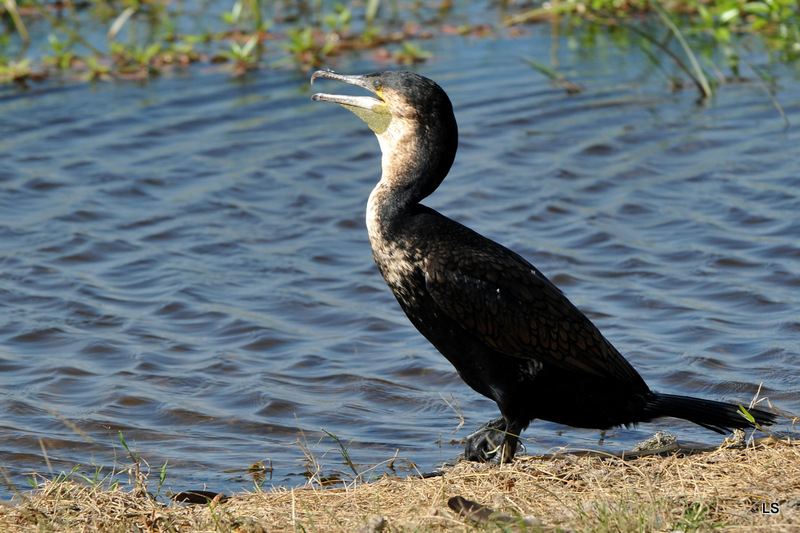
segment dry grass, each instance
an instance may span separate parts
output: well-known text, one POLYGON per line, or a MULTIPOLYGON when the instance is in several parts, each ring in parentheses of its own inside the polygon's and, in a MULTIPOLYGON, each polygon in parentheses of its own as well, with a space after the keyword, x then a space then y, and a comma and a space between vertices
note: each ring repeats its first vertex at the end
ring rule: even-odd
POLYGON ((564 455, 548 457, 523 457, 503 467, 462 462, 437 477, 401 479, 389 476, 372 483, 352 482, 345 486, 324 488, 317 486, 238 494, 199 505, 163 503, 147 495, 147 480, 140 475, 128 490, 113 484, 80 482, 71 476, 43 481, 33 493, 18 498, 13 505, 0 506, 0 530, 4 532, 39 531, 203 531, 238 532, 287 531, 354 532, 399 531, 532 531, 560 529, 580 531, 800 531, 800 443, 769 438, 743 449, 720 449, 700 454, 639 457, 625 460, 615 457, 564 455), (450 509, 460 496, 477 508, 466 517, 450 509), (546 526, 536 526, 536 518, 546 526))

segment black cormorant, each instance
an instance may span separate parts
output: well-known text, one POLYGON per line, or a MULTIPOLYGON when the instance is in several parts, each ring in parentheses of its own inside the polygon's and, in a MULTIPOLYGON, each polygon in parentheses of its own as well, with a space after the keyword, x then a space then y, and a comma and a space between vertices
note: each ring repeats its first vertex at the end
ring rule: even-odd
MULTIPOLYGON (((338 103, 359 116, 377 135, 382 153, 382 177, 368 199, 367 226, 373 254, 379 270, 413 325, 451 362, 467 385, 496 402, 502 415, 467 437, 466 457, 472 460, 509 462, 517 451, 519 434, 536 418, 577 427, 602 429, 633 424, 667 416, 682 418, 721 433, 750 425, 734 404, 652 392, 639 374, 590 321, 542 273, 520 255, 419 203, 441 184, 454 160, 458 142, 457 125, 449 97, 434 81, 408 71, 347 76, 324 70, 315 72, 310 80, 325 78, 364 88, 377 97, 314 94, 312 100, 338 103)), ((775 415, 756 408, 749 411, 759 425, 773 423, 775 415)))

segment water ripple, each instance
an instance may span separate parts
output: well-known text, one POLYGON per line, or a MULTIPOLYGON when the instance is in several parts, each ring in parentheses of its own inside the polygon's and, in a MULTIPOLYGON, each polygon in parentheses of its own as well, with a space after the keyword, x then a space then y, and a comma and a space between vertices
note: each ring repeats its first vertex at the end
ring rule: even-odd
MULTIPOLYGON (((357 461, 374 464, 399 452, 427 470, 461 452, 457 440, 495 414, 497 408, 468 389, 402 315, 373 265, 364 227, 364 205, 381 167, 375 136, 339 107, 311 104, 307 76, 286 72, 261 72, 241 82, 200 71, 189 78, 159 79, 146 86, 77 86, 4 94, 0 103, 0 267, 0 404, 3 436, 0 457, 20 486, 27 471, 44 471, 43 444, 55 469, 112 463, 121 457, 118 430, 153 466, 169 461, 168 485, 178 490, 189 487, 237 488, 248 482, 231 472, 270 457, 274 483, 304 481, 302 440, 329 465, 340 466, 326 429, 348 442, 357 461), (460 420, 443 399, 453 394, 468 420, 452 437, 460 420)), ((465 47, 448 38, 436 42, 436 58, 420 70, 441 82, 453 99, 461 129, 459 155, 450 177, 426 203, 521 252, 553 279, 631 360, 655 390, 747 402, 761 381, 772 402, 797 412, 800 250, 796 236, 800 203, 796 142, 758 87, 745 84, 723 87, 712 103, 698 108, 691 94, 668 94, 661 80, 641 81, 641 60, 619 54, 561 53, 563 64, 587 90, 571 97, 519 63, 516 50, 522 44, 547 55, 551 37, 539 35, 526 40, 485 39, 465 47)), ((529 452, 569 444, 596 447, 597 433, 536 421, 527 433, 529 452)), ((679 432, 683 441, 715 438, 685 422, 664 421, 618 432, 607 446, 623 449, 661 426, 679 432)), ((800 93, 790 85, 777 94, 790 115, 800 111, 800 93)), ((374 66, 343 63, 340 70, 363 71, 374 66)))

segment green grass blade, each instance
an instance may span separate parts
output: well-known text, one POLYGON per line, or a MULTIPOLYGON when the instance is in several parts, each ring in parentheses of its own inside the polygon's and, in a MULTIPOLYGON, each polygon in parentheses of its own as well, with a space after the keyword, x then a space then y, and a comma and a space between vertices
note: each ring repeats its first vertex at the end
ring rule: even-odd
POLYGON ((712 89, 694 54, 679 29, 669 17, 664 9, 658 1, 653 1, 653 5, 664 23, 676 37, 690 62, 701 91, 704 98, 709 98, 712 94, 712 89))

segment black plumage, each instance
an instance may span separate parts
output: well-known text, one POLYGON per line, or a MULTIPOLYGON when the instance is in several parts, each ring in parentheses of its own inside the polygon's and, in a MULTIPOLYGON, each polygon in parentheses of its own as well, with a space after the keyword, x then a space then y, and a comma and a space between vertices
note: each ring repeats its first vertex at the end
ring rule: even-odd
MULTIPOLYGON (((312 99, 339 103, 363 119, 377 135, 382 152, 382 177, 370 196, 367 208, 367 224, 374 258, 384 278, 411 322, 454 366, 467 385, 496 402, 502 415, 467 437, 466 455, 468 459, 510 461, 516 453, 519 435, 533 419, 542 419, 577 427, 603 429, 642 422, 665 416, 682 418, 718 432, 751 425, 736 406, 720 402, 652 392, 634 368, 599 331, 542 273, 520 255, 419 203, 439 186, 451 167, 458 144, 457 125, 449 98, 435 82, 414 73, 402 71, 353 76, 318 70, 311 79, 326 78, 365 88, 378 97, 317 94, 312 99)), ((759 409, 749 411, 759 424, 771 424, 775 415, 759 409)))

